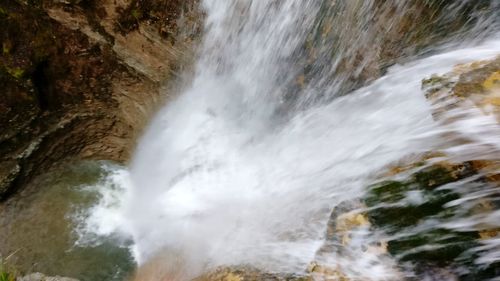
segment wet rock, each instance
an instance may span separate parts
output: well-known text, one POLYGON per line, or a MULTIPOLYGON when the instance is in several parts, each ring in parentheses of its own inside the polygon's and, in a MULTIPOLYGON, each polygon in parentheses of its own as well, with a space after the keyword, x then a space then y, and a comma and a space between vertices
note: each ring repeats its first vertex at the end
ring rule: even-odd
POLYGON ((298 274, 267 273, 251 267, 246 266, 222 267, 194 279, 192 281, 269 281, 303 281, 324 280, 347 281, 354 280, 347 277, 341 270, 327 266, 322 265, 316 262, 312 262, 302 275, 298 274))
POLYGON ((451 123, 456 120, 448 113, 454 109, 468 109, 472 107, 477 109, 479 114, 493 116, 497 121, 500 121, 500 57, 490 61, 478 61, 467 64, 457 65, 451 72, 441 76, 434 75, 431 77, 422 81, 422 88, 424 89, 426 97, 433 105, 433 115, 436 120, 446 123, 451 123))
POLYGON ((197 281, 260 281, 264 280, 273 281, 295 281, 334 280, 349 281, 339 268, 338 269, 323 265, 317 262, 313 262, 301 273, 294 274, 274 272, 269 272, 247 265, 237 265, 223 266, 207 270, 198 276, 193 278, 193 269, 187 266, 180 254, 173 251, 161 251, 138 268, 130 280, 139 281, 173 280, 180 281, 188 280, 197 281))
POLYGON ((478 61, 466 64, 458 65, 449 73, 440 76, 434 75, 422 81, 422 88, 431 104, 433 117, 439 126, 443 126, 445 132, 442 136, 447 142, 448 147, 465 145, 475 149, 453 157, 466 161, 446 162, 435 160, 442 157, 451 158, 443 153, 434 153, 400 167, 390 168, 385 177, 395 177, 395 180, 386 180, 373 185, 364 200, 369 208, 368 215, 375 228, 382 228, 391 237, 388 243, 388 252, 403 262, 417 264, 417 274, 423 278, 431 272, 448 272, 459 280, 484 280, 500 275, 500 263, 493 261, 489 263, 478 263, 484 245, 499 236, 498 225, 483 219, 500 208, 500 202, 496 196, 499 187, 500 159, 494 142, 477 142, 476 136, 465 130, 459 122, 475 118, 480 118, 489 124, 483 131, 477 133, 495 135, 495 130, 500 129, 500 104, 498 100, 500 93, 500 57, 487 61, 478 61), (464 220, 470 223, 469 227, 450 227, 447 222, 464 220), (475 193, 475 199, 469 195, 475 193))
POLYGON ((54 277, 47 276, 41 273, 32 273, 34 274, 25 275, 27 276, 17 278, 17 281, 79 281, 76 279, 65 277, 56 276, 54 277))
POLYGON ((0 170, 0 199, 8 193, 10 187, 13 183, 19 174, 21 170, 19 165, 14 161, 10 161, 8 162, 4 162, 2 167, 1 165, 0 170))
POLYGON ((494 130, 500 119, 499 104, 496 97, 500 95, 500 57, 489 61, 480 61, 456 66, 452 72, 440 76, 434 75, 422 81, 422 87, 432 106, 433 117, 439 125, 447 128, 446 133, 441 136, 448 141, 448 146, 474 144, 476 151, 462 156, 454 156, 464 162, 450 160, 444 161, 439 159, 454 159, 444 153, 436 152, 403 160, 383 173, 382 180, 370 187, 364 199, 367 209, 366 213, 373 228, 382 229, 388 236, 387 251, 404 265, 411 264, 416 265, 415 271, 419 278, 428 278, 432 275, 449 277, 458 280, 485 280, 500 275, 500 263, 494 262, 483 264, 477 263, 484 241, 497 238, 499 233, 497 224, 490 224, 480 221, 488 214, 500 208, 500 201, 494 195, 499 186, 500 158, 493 146, 487 143, 476 144, 473 136, 464 131, 449 129, 456 123, 464 119, 485 116, 492 116, 496 122, 492 122, 490 129, 494 130), (467 220, 474 220, 471 226, 463 228, 447 226, 448 222, 467 220), (474 198, 463 199, 469 194, 476 194, 474 198))
MULTIPOLYGON (((371 186, 365 200, 368 209, 367 214, 374 227, 383 230, 388 236, 387 251, 401 262, 407 262, 417 265, 417 273, 426 274, 430 271, 447 268, 449 272, 458 276, 459 280, 471 280, 473 276, 478 277, 482 280, 494 277, 499 272, 500 268, 498 264, 484 266, 474 263, 478 256, 474 250, 482 245, 479 238, 497 234, 496 230, 492 228, 463 230, 447 227, 446 222, 453 220, 458 220, 463 216, 473 215, 484 210, 479 200, 473 204, 474 208, 468 209, 460 204, 453 203, 461 199, 464 189, 460 189, 460 185, 480 185, 487 181, 476 168, 473 161, 455 164, 446 162, 426 163, 425 161, 414 165, 413 171, 407 171, 408 175, 399 180, 388 180, 380 182, 371 186)), ((489 204, 499 204, 492 200, 489 204)))
POLYGON ((442 210, 444 204, 448 202, 459 198, 459 195, 450 190, 442 190, 437 187, 457 181, 473 175, 474 172, 470 163, 451 165, 444 163, 434 165, 417 172, 405 181, 388 181, 377 184, 371 187, 369 195, 364 199, 369 208, 375 206, 381 202, 387 204, 408 203, 401 206, 391 206, 386 209, 374 210, 369 213, 370 219, 376 224, 389 224, 395 227, 402 227, 413 225, 423 218, 437 213, 442 210))
MULTIPOLYGON (((449 73, 440 76, 434 75, 422 81, 422 88, 425 92, 426 97, 432 105, 433 116, 437 123, 445 127, 447 132, 443 136, 447 138, 449 146, 469 144, 475 145, 475 159, 471 159, 470 164, 484 176, 485 180, 496 185, 500 184, 500 154, 495 147, 495 142, 490 143, 486 142, 479 143, 475 142, 475 136, 466 131, 452 130, 454 124, 464 119, 485 117, 488 122, 484 130, 475 133, 496 135, 496 130, 500 129, 500 104, 500 56, 492 60, 484 61, 476 61, 471 63, 458 65, 449 73)), ((458 124, 458 128, 463 127, 458 124)))
POLYGON ((387 280, 404 280, 403 275, 395 265, 394 261, 388 256, 387 246, 387 242, 372 234, 373 225, 366 211, 367 207, 361 200, 354 201, 345 201, 337 205, 333 210, 328 221, 325 241, 318 251, 316 252, 315 261, 310 264, 307 270, 316 280, 372 280, 370 276, 366 276, 361 269, 351 267, 361 256, 368 259, 372 259, 372 266, 383 261, 385 263, 384 268, 387 280), (340 257, 338 261, 331 260, 331 256, 340 257))
POLYGON ((297 75, 297 87, 293 90, 298 91, 311 83, 315 86, 322 81, 314 81, 314 77, 317 72, 324 71, 333 67, 334 71, 330 72, 331 78, 340 81, 337 91, 341 94, 346 94, 383 75, 389 66, 405 61, 408 57, 421 55, 430 46, 437 45, 454 40, 465 32, 471 32, 480 37, 487 33, 488 26, 482 28, 483 34, 473 27, 477 24, 481 24, 481 18, 493 17, 492 13, 499 8, 495 1, 462 1, 460 6, 452 1, 435 1, 421 0, 399 1, 338 1, 324 0, 321 5, 316 21, 302 50, 303 56, 300 62, 304 70, 297 75), (450 17, 450 13, 458 16, 450 17))
POLYGON ((334 208, 330 216, 327 227, 326 236, 326 241, 329 241, 317 252, 327 251, 329 247, 331 251, 333 246, 329 244, 332 242, 338 245, 343 245, 345 246, 349 244, 352 238, 352 232, 362 228, 366 228, 370 227, 370 222, 365 213, 361 212, 364 206, 361 202, 343 202, 334 208))
POLYGON ((312 262, 309 266, 307 270, 307 271, 310 275, 310 279, 306 279, 303 281, 308 280, 330 280, 347 281, 352 280, 345 275, 340 268, 333 268, 329 266, 322 265, 316 262, 312 262))
POLYGON ((311 276, 302 276, 292 275, 273 273, 266 273, 256 269, 242 266, 243 267, 230 267, 220 268, 212 272, 203 275, 192 280, 195 281, 264 281, 262 280, 271 281, 311 281, 313 280, 311 276))

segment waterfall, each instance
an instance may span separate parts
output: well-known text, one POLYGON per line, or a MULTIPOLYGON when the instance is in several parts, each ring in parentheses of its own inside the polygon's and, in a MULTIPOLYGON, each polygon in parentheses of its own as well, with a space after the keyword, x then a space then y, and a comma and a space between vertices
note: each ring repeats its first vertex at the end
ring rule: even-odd
MULTIPOLYGON (((119 182, 121 188, 102 192, 115 192, 116 203, 109 203, 109 197, 94 208, 87 224, 90 230, 103 235, 118 232, 132 240, 132 250, 140 264, 163 251, 180 253, 192 272, 219 265, 248 264, 271 271, 302 272, 317 256, 317 251, 324 244, 327 221, 333 208, 342 202, 361 198, 373 177, 386 166, 408 155, 429 152, 443 144, 421 88, 421 81, 432 74, 449 72, 455 64, 491 58, 500 53, 497 18, 477 9, 467 21, 467 27, 451 31, 448 35, 428 34, 427 42, 415 42, 417 36, 400 34, 417 29, 410 20, 421 12, 414 1, 348 1, 290 0, 275 1, 247 0, 203 0, 206 13, 205 30, 193 81, 186 89, 159 111, 141 139, 130 167, 108 179, 119 182), (400 56, 390 56, 389 47, 397 45, 400 56), (396 27, 409 18, 409 31, 396 27)), ((324 256, 325 260, 345 265, 359 276, 383 281, 391 276, 392 261, 361 253, 356 257, 324 256)), ((453 21, 474 1, 452 1, 441 14, 429 16, 436 29, 453 21)), ((492 9, 498 8, 498 3, 491 1, 492 9)))

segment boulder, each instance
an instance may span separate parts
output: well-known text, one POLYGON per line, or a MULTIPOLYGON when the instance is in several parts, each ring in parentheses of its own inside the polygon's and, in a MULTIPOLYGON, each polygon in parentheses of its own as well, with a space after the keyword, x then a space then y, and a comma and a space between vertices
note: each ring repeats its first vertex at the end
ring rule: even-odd
POLYGON ((487 180, 479 172, 472 162, 457 163, 453 164, 443 162, 417 167, 404 180, 385 180, 371 186, 365 198, 368 209, 367 214, 374 228, 382 229, 388 236, 387 249, 388 253, 395 257, 402 263, 410 263, 416 265, 416 271, 425 274, 432 270, 442 270, 447 269, 451 275, 456 275, 459 280, 477 280, 469 278, 478 277, 483 280, 495 277, 500 271, 500 263, 494 263, 484 266, 475 262, 479 255, 475 250, 481 246, 481 240, 497 236, 499 231, 493 226, 484 225, 470 230, 456 229, 445 225, 448 221, 459 220, 464 216, 473 216, 493 208, 498 209, 500 205, 498 201, 492 198, 483 198, 472 201, 473 207, 468 208, 456 203, 462 198, 461 194, 464 190, 455 186, 460 184, 483 185, 487 180))

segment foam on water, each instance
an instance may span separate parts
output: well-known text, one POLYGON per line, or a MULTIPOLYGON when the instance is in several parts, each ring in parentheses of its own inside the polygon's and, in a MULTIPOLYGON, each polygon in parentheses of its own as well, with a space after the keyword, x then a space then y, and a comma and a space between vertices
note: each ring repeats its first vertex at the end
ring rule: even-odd
MULTIPOLYGON (((141 140, 130 168, 112 173, 105 181, 118 188, 102 188, 103 200, 91 210, 86 226, 86 232, 101 235, 120 234, 133 240, 132 250, 140 264, 160 251, 180 251, 193 272, 208 266, 235 264, 249 264, 273 271, 302 272, 324 242, 326 224, 333 207, 344 201, 360 198, 373 175, 389 164, 411 154, 430 151, 443 146, 442 129, 432 120, 431 109, 421 89, 421 80, 435 73, 446 73, 456 64, 494 57, 500 53, 500 40, 496 37, 471 48, 453 50, 405 64, 392 67, 385 76, 349 95, 288 112, 285 117, 275 112, 282 112, 284 84, 297 74, 288 59, 303 42, 308 31, 319 8, 314 1, 228 1, 206 0, 207 28, 195 79, 191 87, 161 110, 141 140)), ((358 255, 325 257, 328 261, 340 264, 354 275, 380 281, 393 276, 392 263, 376 255, 362 254, 360 249, 358 255)), ((480 142, 491 142, 493 131, 481 129, 488 120, 470 119, 460 124, 458 129, 472 131, 480 142)), ((484 246, 487 252, 482 259, 498 259, 497 242, 492 241, 484 246)), ((359 249, 369 238, 369 233, 359 236, 359 249)), ((498 221, 498 211, 489 218, 498 221)), ((332 91, 333 87, 324 87, 323 91, 332 91)))

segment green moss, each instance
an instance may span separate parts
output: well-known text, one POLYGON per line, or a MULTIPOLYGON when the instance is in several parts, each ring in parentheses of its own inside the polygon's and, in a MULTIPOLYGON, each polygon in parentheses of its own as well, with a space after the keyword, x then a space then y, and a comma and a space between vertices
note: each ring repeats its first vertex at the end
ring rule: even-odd
POLYGON ((15 68, 8 68, 7 66, 7 72, 13 77, 17 79, 20 79, 24 76, 25 72, 23 69, 17 67, 15 68))
POLYGON ((439 221, 459 216, 461 210, 457 207, 448 207, 447 203, 459 199, 461 195, 451 189, 442 188, 447 184, 469 177, 475 173, 471 164, 467 162, 459 165, 439 164, 428 167, 414 173, 406 179, 401 181, 385 181, 371 186, 365 198, 365 202, 369 208, 367 215, 374 226, 383 230, 388 234, 395 237, 388 242, 388 252, 403 262, 410 262, 419 266, 425 267, 429 265, 441 267, 465 268, 471 273, 465 273, 459 280, 466 280, 475 274, 482 277, 495 276, 490 274, 496 270, 489 267, 481 270, 473 261, 478 257, 470 250, 480 245, 478 241, 479 235, 478 231, 463 232, 443 228, 437 223, 433 228, 421 227, 423 222, 434 220, 439 221), (406 232, 410 235, 399 235, 406 232))
POLYGON ((7 44, 4 43, 2 46, 2 52, 4 56, 9 54, 10 53, 10 49, 7 45, 7 44))
POLYGON ((370 191, 365 199, 367 206, 374 208, 367 214, 373 223, 384 227, 391 233, 395 233, 402 228, 416 225, 421 220, 430 216, 439 216, 447 214, 446 209, 444 205, 450 201, 458 199, 459 195, 449 190, 438 190, 434 188, 454 180, 450 172, 445 168, 437 166, 429 168, 417 173, 408 181, 387 181, 371 186, 370 191), (422 198, 422 202, 418 203, 413 202, 412 204, 403 201, 409 196, 410 192, 422 198))
POLYGON ((0 8, 0 16, 8 16, 8 14, 6 10, 1 7, 0 8))
POLYGON ((446 229, 434 229, 429 231, 397 239, 388 243, 388 251, 393 255, 398 256, 403 261, 412 261, 433 262, 439 265, 446 265, 455 260, 469 249, 479 245, 475 242, 479 235, 475 232, 456 232, 446 229), (425 247, 418 251, 414 251, 420 247, 425 247))
POLYGON ((430 78, 422 80, 422 86, 425 87, 430 87, 443 84, 447 80, 445 77, 434 75, 433 74, 430 78))
POLYGON ((408 187, 405 183, 396 181, 387 181, 371 186, 371 192, 366 200, 367 204, 370 206, 376 205, 378 202, 382 201, 388 203, 395 203, 400 200, 402 200, 405 196, 403 192, 408 191, 408 187))
POLYGON ((437 165, 424 169, 414 174, 407 181, 386 181, 371 186, 369 192, 365 198, 365 201, 368 207, 375 208, 369 214, 370 218, 376 225, 380 225, 389 228, 390 232, 396 232, 398 228, 416 225, 421 219, 431 216, 448 216, 448 210, 443 206, 449 202, 460 198, 459 194, 447 189, 440 189, 436 188, 466 177, 472 174, 470 165, 464 165, 448 167, 437 165), (405 201, 410 193, 421 198, 421 202, 414 202, 410 203, 405 201))
POLYGON ((142 18, 143 13, 142 12, 141 10, 137 9, 133 9, 131 10, 131 14, 135 19, 139 20, 138 19, 142 18))

